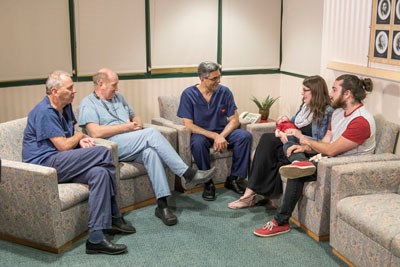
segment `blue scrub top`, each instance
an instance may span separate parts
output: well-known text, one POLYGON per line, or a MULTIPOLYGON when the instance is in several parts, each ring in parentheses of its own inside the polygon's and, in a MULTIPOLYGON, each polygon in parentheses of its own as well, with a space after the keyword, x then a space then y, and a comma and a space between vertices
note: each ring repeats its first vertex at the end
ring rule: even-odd
POLYGON ((31 163, 40 165, 45 162, 46 159, 59 152, 50 140, 50 138, 57 137, 70 137, 74 135, 74 125, 76 122, 72 109, 71 103, 64 107, 63 114, 61 114, 51 106, 49 98, 46 95, 41 102, 39 102, 29 114, 28 117, 27 125, 24 131, 22 154, 22 158, 23 162, 31 163))
POLYGON ((204 129, 215 132, 222 132, 225 127, 228 123, 228 118, 235 114, 237 107, 235 103, 233 95, 229 88, 220 84, 212 96, 209 103, 205 99, 196 85, 186 88, 181 95, 180 103, 177 114, 178 117, 192 120, 194 124, 204 129))

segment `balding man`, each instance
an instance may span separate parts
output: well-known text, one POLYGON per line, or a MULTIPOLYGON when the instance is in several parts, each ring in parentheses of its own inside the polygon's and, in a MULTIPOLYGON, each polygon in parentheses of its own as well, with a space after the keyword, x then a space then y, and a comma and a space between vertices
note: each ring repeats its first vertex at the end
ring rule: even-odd
POLYGON ((116 142, 118 146, 119 161, 132 161, 143 163, 149 175, 157 201, 157 206, 155 210, 155 215, 162 220, 164 224, 170 226, 176 224, 178 220, 176 216, 171 210, 168 205, 167 198, 171 194, 164 168, 164 162, 178 177, 183 177, 182 181, 184 188, 189 188, 205 182, 211 179, 216 169, 205 171, 197 171, 187 166, 182 160, 164 136, 159 133, 156 129, 152 128, 143 129, 142 121, 132 108, 126 101, 122 95, 117 92, 119 79, 117 74, 113 71, 106 68, 102 68, 93 76, 94 88, 94 92, 83 99, 80 106, 79 125, 85 128, 91 137, 104 138, 116 142))

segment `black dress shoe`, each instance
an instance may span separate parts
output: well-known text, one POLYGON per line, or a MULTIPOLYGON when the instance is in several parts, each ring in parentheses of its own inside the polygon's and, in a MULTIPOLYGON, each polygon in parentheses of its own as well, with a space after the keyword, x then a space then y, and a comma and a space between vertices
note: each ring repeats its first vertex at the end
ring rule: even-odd
POLYGON ((243 195, 245 190, 238 182, 237 179, 227 180, 229 179, 227 179, 224 185, 225 187, 226 188, 231 190, 241 195, 243 195))
POLYGON ((132 234, 136 232, 136 229, 131 225, 127 223, 126 222, 122 216, 120 217, 112 217, 112 228, 110 232, 115 233, 116 233, 132 234))
POLYGON ((161 219, 165 225, 170 226, 177 224, 178 221, 176 215, 168 208, 162 208, 156 207, 155 212, 155 216, 161 219))
POLYGON ((86 253, 89 254, 94 254, 101 253, 105 254, 114 255, 124 253, 128 250, 127 249, 126 245, 120 244, 114 244, 106 239, 103 239, 101 242, 96 244, 92 243, 88 240, 86 242, 86 253))
POLYGON ((214 184, 210 184, 212 185, 205 185, 204 190, 202 194, 203 199, 207 201, 214 201, 216 198, 215 190, 216 191, 214 184))

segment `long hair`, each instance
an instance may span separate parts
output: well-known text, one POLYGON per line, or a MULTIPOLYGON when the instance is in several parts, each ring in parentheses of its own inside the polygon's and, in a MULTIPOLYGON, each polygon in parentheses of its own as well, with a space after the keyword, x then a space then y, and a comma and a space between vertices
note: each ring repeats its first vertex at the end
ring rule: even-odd
POLYGON ((322 121, 325 114, 326 109, 330 104, 330 99, 327 85, 324 79, 320 76, 316 75, 317 76, 311 76, 304 79, 303 85, 311 90, 312 97, 309 105, 310 111, 313 115, 313 122, 317 123, 318 126, 321 126, 322 121))

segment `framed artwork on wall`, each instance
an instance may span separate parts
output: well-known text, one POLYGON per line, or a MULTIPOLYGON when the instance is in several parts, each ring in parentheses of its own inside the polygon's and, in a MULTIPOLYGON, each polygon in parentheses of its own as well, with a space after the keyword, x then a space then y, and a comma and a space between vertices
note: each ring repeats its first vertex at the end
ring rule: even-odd
POLYGON ((370 36, 370 42, 369 61, 379 63, 395 65, 400 65, 400 0, 373 0, 372 22, 370 36))

